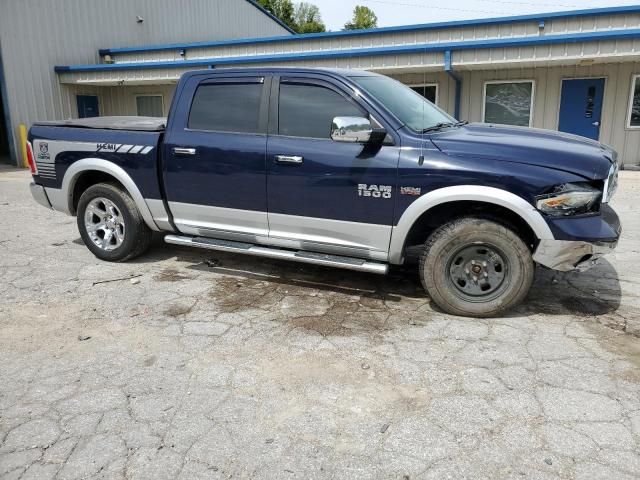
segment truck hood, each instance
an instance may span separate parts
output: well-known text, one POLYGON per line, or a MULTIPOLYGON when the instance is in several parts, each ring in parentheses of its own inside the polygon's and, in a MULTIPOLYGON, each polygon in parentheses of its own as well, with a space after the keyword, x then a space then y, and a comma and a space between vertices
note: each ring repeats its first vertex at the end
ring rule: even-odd
POLYGON ((438 149, 448 155, 481 158, 533 165, 561 170, 590 179, 605 179, 615 158, 615 152, 608 147, 596 141, 582 137, 555 131, 520 127, 476 123, 445 130, 431 136, 432 141, 438 149))

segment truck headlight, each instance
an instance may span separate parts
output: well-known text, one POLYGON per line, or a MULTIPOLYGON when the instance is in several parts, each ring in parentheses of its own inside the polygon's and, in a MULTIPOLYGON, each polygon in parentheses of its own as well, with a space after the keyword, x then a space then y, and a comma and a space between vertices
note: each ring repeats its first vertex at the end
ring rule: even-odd
POLYGON ((602 191, 587 184, 577 184, 564 184, 557 187, 553 193, 537 197, 536 202, 537 209, 551 216, 566 216, 591 212, 593 208, 600 200, 602 196, 602 191))

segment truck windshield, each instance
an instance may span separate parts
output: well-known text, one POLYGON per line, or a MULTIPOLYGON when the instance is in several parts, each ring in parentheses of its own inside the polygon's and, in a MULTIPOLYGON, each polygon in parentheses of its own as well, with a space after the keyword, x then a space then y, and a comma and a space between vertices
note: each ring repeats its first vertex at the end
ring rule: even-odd
POLYGON ((403 123, 414 131, 420 132, 446 126, 458 124, 455 119, 427 100, 421 95, 405 85, 389 77, 383 76, 353 76, 352 80, 380 102, 389 110, 403 123))

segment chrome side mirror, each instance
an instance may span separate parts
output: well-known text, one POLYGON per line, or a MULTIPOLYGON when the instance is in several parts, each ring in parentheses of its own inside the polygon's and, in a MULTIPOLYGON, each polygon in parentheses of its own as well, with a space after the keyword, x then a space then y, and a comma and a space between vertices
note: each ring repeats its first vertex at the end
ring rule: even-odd
POLYGON ((370 141, 373 133, 373 129, 371 123, 367 118, 361 117, 355 117, 346 116, 342 117, 334 117, 331 127, 331 139, 338 142, 361 143, 366 143, 370 141))

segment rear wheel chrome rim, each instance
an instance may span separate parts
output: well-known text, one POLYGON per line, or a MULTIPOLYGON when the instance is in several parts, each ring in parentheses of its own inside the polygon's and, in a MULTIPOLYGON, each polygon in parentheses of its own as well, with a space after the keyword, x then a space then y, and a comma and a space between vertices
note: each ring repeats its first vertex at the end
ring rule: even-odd
POLYGON ((91 200, 87 206, 84 217, 86 231, 90 239, 96 246, 105 251, 111 251, 116 249, 121 246, 125 238, 125 223, 122 213, 115 203, 108 199, 103 197, 99 197, 91 200))
POLYGON ((447 274, 450 285, 452 285, 454 293, 461 299, 472 302, 488 302, 500 296, 506 289, 509 283, 509 276, 510 272, 509 265, 505 255, 495 246, 483 243, 477 243, 462 247, 449 257, 447 264, 447 274))

